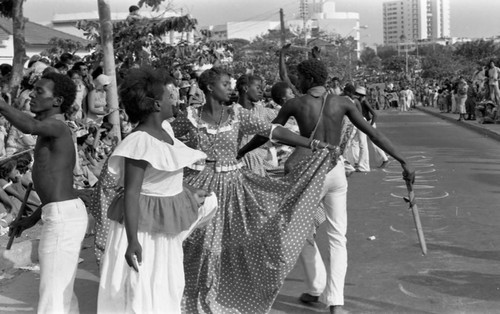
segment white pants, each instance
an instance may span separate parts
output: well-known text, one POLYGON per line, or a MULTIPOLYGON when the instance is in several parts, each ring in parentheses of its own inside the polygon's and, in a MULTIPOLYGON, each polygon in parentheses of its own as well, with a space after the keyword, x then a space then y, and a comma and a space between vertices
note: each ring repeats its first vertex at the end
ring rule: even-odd
POLYGON ((369 172, 370 170, 368 145, 367 138, 366 134, 362 132, 358 129, 354 128, 352 139, 349 146, 346 149, 346 158, 350 164, 354 164, 357 169, 364 172, 369 172))
POLYGON ((142 263, 139 267, 139 273, 129 267, 124 257, 128 244, 125 226, 117 222, 111 220, 105 251, 103 256, 99 288, 97 313, 107 314, 146 313, 157 313, 180 314, 182 297, 185 284, 182 243, 191 233, 195 229, 207 224, 215 213, 218 205, 216 195, 212 193, 198 211, 198 219, 187 229, 175 235, 155 234, 139 231, 137 236, 142 248, 142 263))
MULTIPOLYGON (((373 142, 370 141, 371 144, 374 150, 375 157, 374 155, 375 160, 379 166, 383 162, 388 160, 388 158, 384 151, 373 143, 373 142)), ((376 128, 376 124, 375 123, 371 126, 374 128, 376 128)))
POLYGON ((323 188, 322 195, 322 202, 326 215, 326 231, 328 239, 329 261, 326 270, 317 246, 314 242, 307 241, 302 251, 300 256, 305 269, 306 279, 306 283, 308 287, 308 293, 315 296, 321 295, 320 300, 328 306, 344 304, 344 285, 347 268, 347 250, 346 246, 347 216, 346 206, 347 200, 347 181, 343 164, 338 162, 335 168, 327 174, 323 188))
POLYGON ((88 222, 87 212, 83 201, 79 199, 65 201, 46 204, 42 209, 42 214, 41 218, 43 223, 40 242, 38 250, 40 263, 40 279, 38 313, 79 313, 78 302, 73 290, 81 245, 84 238, 88 222))

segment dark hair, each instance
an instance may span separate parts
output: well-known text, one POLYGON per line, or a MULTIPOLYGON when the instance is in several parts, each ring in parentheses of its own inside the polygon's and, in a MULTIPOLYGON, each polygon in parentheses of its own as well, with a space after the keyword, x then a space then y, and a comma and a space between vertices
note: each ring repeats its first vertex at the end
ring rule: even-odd
POLYGON ((69 61, 73 60, 74 57, 73 54, 66 52, 64 53, 62 53, 59 59, 61 63, 67 63, 69 61))
POLYGON ((74 64, 71 70, 77 71, 81 71, 80 67, 81 68, 82 66, 86 66, 88 65, 84 62, 80 61, 75 63, 74 64))
POLYGON ((43 75, 42 79, 50 80, 54 82, 53 95, 56 97, 63 97, 63 102, 61 105, 61 112, 65 113, 69 111, 76 97, 76 86, 74 82, 66 75, 54 72, 50 72, 43 75))
POLYGON ((3 76, 9 75, 10 74, 12 70, 12 66, 8 64, 7 64, 3 63, 5 64, 0 64, 0 74, 3 76))
POLYGON ((262 78, 258 76, 254 75, 250 75, 244 74, 239 77, 236 82, 236 91, 241 94, 243 87, 248 86, 254 82, 257 81, 262 81, 262 78))
POLYGON ((306 79, 312 78, 315 86, 319 86, 324 85, 328 77, 328 73, 325 65, 320 61, 316 59, 309 59, 301 62, 297 67, 298 72, 302 74, 306 79))
POLYGON ((230 75, 225 69, 215 67, 204 71, 200 76, 198 82, 200 88, 203 92, 207 93, 208 91, 208 85, 214 84, 217 81, 223 76, 226 75, 230 76, 230 75))
POLYGON ((73 75, 76 74, 80 76, 81 76, 81 73, 78 71, 72 69, 72 70, 67 71, 66 74, 69 78, 72 78, 73 75))
POLYGON ((174 78, 169 75, 165 75, 163 78, 164 82, 164 85, 168 85, 171 84, 175 85, 176 84, 176 80, 174 78))
POLYGON ((60 70, 58 69, 66 68, 64 69, 68 70, 68 68, 67 64, 62 62, 59 62, 55 64, 54 67, 54 68, 60 70))
POLYGON ((7 180, 8 180, 9 175, 12 171, 12 170, 16 168, 17 164, 16 160, 12 159, 6 161, 1 164, 0 165, 0 178, 7 180))
POLYGON ((57 69, 51 66, 46 67, 42 72, 42 75, 44 75, 48 73, 59 73, 57 69))
POLYGON ((29 166, 32 161, 32 157, 30 153, 29 152, 25 152, 27 153, 24 153, 17 158, 16 167, 21 174, 25 174, 29 169, 29 166))
POLYGON ((163 97, 165 81, 167 81, 166 77, 162 77, 159 72, 149 68, 140 68, 138 69, 131 69, 125 77, 120 87, 119 93, 121 102, 129 118, 131 123, 143 122, 148 115, 154 112, 154 102, 161 99, 163 97))
POLYGON ((274 84, 271 89, 271 96, 273 100, 276 104, 280 104, 285 96, 286 96, 286 90, 291 88, 290 87, 286 82, 281 81, 274 84))
POLYGON ((28 76, 24 76, 20 84, 22 91, 33 88, 33 84, 30 83, 30 77, 28 76))
POLYGON ((95 80, 99 75, 104 74, 103 69, 101 66, 98 66, 91 74, 93 80, 95 80))
POLYGON ((343 90, 345 92, 343 93, 354 94, 356 93, 356 89, 354 85, 351 83, 347 83, 344 88, 343 90))
POLYGON ((131 5, 129 8, 129 13, 131 13, 140 9, 137 5, 131 5))

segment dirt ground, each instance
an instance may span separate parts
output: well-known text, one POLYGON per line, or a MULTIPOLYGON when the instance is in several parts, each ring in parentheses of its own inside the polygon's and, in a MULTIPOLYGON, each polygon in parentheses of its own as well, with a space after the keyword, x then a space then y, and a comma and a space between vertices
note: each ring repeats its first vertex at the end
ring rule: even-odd
MULTIPOLYGON (((29 229, 24 231, 21 235, 21 237, 17 238, 14 239, 13 246, 22 241, 37 239, 40 237, 41 231, 42 226, 41 223, 37 223, 35 226, 29 229)), ((7 245, 9 240, 9 236, 6 234, 1 236, 0 237, 0 247, 5 248, 7 245)))

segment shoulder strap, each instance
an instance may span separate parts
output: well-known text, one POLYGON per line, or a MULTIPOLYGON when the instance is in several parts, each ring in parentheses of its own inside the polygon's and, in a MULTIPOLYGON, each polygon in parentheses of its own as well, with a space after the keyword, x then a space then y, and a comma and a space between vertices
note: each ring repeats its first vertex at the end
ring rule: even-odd
POLYGON ((321 121, 324 108, 328 95, 326 92, 323 96, 323 99, 321 108, 319 116, 316 124, 309 138, 312 139, 314 139, 315 134, 320 122, 321 121))

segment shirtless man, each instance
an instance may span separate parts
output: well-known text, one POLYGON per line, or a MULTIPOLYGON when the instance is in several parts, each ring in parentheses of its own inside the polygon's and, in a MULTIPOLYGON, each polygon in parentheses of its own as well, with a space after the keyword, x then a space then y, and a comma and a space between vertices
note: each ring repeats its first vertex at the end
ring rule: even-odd
MULTIPOLYGON (((285 124, 290 117, 294 117, 298 124, 301 136, 310 137, 319 119, 319 124, 313 138, 334 145, 339 145, 341 138, 342 120, 346 115, 358 129, 365 133, 378 146, 398 161, 402 166, 404 180, 412 180, 414 175, 406 161, 393 147, 390 141, 380 132, 372 127, 347 97, 334 95, 326 95, 326 102, 321 113, 327 75, 326 67, 319 60, 306 60, 298 65, 299 81, 299 88, 305 95, 289 100, 281 109, 273 123, 285 124)), ((313 301, 320 301, 326 304, 330 309, 330 313, 341 313, 344 302, 343 290, 347 263, 346 237, 347 221, 346 205, 347 193, 347 183, 343 163, 337 162, 336 166, 327 174, 323 188, 322 199, 327 219, 326 231, 328 236, 330 261, 325 291, 318 291, 313 301)), ((268 140, 266 138, 254 137, 251 142, 241 149, 238 155, 242 155, 268 140)), ((321 259, 313 265, 324 268, 320 254, 310 253, 316 259, 321 259)), ((306 278, 311 283, 316 282, 318 278, 306 278)), ((321 272, 313 272, 312 276, 317 276, 321 272)))
POLYGON ((78 313, 78 303, 73 289, 80 249, 85 233, 88 221, 85 205, 76 195, 73 185, 73 171, 75 163, 75 151, 70 129, 64 122, 64 113, 69 110, 74 101, 76 93, 76 86, 68 76, 57 73, 48 73, 37 82, 31 95, 30 110, 35 114, 34 118, 10 106, 0 100, 0 113, 13 125, 24 133, 37 135, 32 176, 35 188, 42 202, 42 207, 37 209, 31 216, 20 220, 18 224, 12 226, 13 231, 18 237, 23 230, 32 227, 42 218, 43 224, 39 246, 40 278, 38 313, 78 313))

